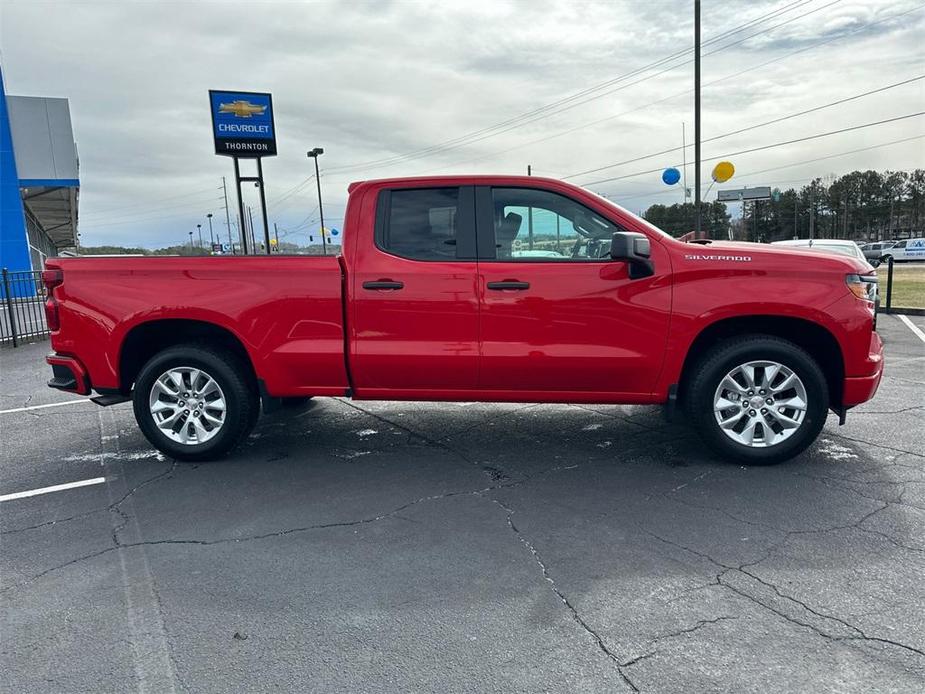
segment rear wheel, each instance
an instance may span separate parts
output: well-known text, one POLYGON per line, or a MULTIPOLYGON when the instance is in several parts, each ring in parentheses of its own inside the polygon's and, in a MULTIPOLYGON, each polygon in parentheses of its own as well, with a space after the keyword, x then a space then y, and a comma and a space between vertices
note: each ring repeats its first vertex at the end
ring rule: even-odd
POLYGON ((251 385, 246 367, 239 359, 226 353, 219 354, 204 345, 183 345, 169 348, 156 355, 143 366, 135 384, 133 403, 136 420, 143 433, 153 446, 172 458, 189 461, 211 460, 225 455, 249 434, 257 420, 259 405, 255 388, 251 385))
POLYGON ((757 465, 778 463, 798 455, 815 440, 824 424, 828 408, 828 390, 825 378, 819 366, 811 356, 795 344, 770 336, 748 336, 732 339, 722 344, 694 367, 687 400, 690 417, 706 442, 724 456, 743 463, 757 465))

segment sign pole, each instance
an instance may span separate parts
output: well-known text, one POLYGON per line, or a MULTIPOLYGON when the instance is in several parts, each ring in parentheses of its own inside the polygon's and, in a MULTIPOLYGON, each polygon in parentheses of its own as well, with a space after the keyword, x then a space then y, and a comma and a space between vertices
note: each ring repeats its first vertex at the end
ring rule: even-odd
POLYGON ((241 187, 241 180, 239 162, 237 157, 233 157, 236 185, 239 219, 239 229, 242 246, 242 255, 248 255, 248 245, 244 228, 244 210, 241 187))
POLYGON ((262 216, 264 231, 265 246, 267 255, 271 255, 270 239, 266 201, 264 187, 264 182, 262 168, 262 158, 257 157, 257 166, 259 183, 260 197, 262 212, 262 216))

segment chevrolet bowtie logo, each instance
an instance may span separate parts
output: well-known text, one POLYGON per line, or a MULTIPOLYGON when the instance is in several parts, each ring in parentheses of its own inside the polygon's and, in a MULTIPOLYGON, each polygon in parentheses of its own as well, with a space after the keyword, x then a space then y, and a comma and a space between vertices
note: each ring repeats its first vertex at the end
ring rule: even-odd
POLYGON ((257 105, 245 100, 237 100, 230 103, 220 103, 219 112, 224 113, 233 113, 236 117, 249 118, 254 115, 263 115, 267 107, 266 105, 257 105))

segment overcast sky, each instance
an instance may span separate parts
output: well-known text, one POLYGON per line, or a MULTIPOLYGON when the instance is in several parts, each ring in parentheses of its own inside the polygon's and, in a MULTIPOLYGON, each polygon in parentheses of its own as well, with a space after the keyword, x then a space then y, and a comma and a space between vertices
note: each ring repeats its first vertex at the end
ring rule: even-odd
MULTIPOLYGON (((692 59, 693 0, 570 2, 259 2, 56 2, 3 0, 0 6, 0 55, 8 94, 68 97, 80 158, 80 227, 83 245, 116 244, 154 247, 182 242, 209 211, 225 235, 221 177, 233 177, 232 160, 213 155, 207 94, 209 88, 272 92, 280 156, 264 160, 269 216, 290 239, 305 243, 317 222, 317 196, 305 150, 320 145, 326 223, 340 228, 348 182, 365 178, 455 172, 524 173, 530 163, 536 174, 563 177, 680 146, 684 121, 690 142, 693 130, 692 59), (545 111, 540 109, 610 81, 609 85, 545 111)), ((925 4, 916 0, 703 0, 703 139, 716 137, 925 74, 925 4), (748 25, 718 41, 707 42, 742 25, 748 25)), ((811 178, 863 168, 908 170, 925 164, 925 138, 925 118, 919 117, 730 157, 738 171, 727 185, 801 186, 811 178)), ((925 110, 925 79, 703 144, 704 174, 708 181, 713 157, 925 110)), ((638 211, 655 202, 681 202, 682 186, 666 187, 657 172, 629 175, 682 163, 680 151, 569 178, 638 211)))

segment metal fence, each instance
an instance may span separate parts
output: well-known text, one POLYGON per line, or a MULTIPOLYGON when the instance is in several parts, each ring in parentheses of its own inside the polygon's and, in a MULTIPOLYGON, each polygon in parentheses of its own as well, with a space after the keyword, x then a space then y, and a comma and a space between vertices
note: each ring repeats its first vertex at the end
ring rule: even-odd
POLYGON ((2 304, 0 314, 0 345, 17 347, 21 342, 45 337, 49 335, 44 312, 45 289, 41 279, 41 271, 21 271, 11 272, 3 267, 0 288, 0 297, 2 304))
MULTIPOLYGON (((893 257, 888 257, 886 263, 887 267, 885 288, 881 279, 880 292, 881 298, 880 311, 886 313, 897 313, 913 315, 925 315, 925 301, 920 290, 913 294, 909 292, 909 287, 900 286, 906 293, 898 297, 898 305, 893 305, 897 303, 897 298, 894 291, 894 261, 893 257)), ((922 283, 916 282, 913 286, 920 284, 925 285, 925 268, 914 268, 923 275, 922 283)), ((883 273, 877 272, 882 277, 883 273)))

